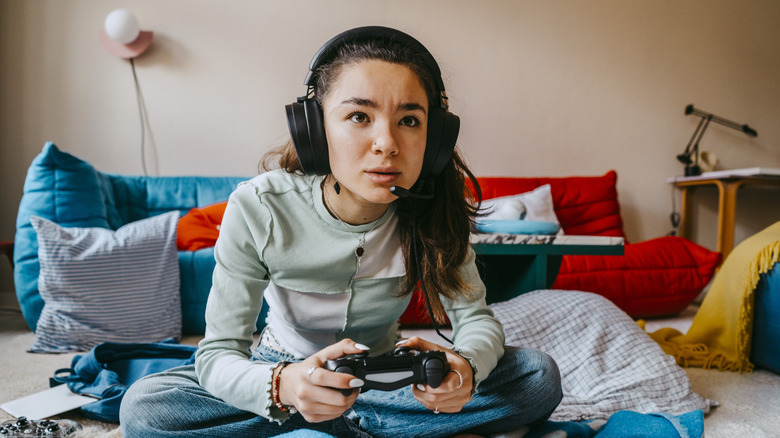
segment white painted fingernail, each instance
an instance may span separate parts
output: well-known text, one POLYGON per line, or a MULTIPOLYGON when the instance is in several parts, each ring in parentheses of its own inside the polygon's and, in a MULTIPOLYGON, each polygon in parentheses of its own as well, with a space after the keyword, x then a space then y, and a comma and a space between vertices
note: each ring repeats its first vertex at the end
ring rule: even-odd
POLYGON ((370 347, 367 346, 363 344, 357 343, 355 345, 356 348, 361 350, 366 351, 370 350, 370 347))
POLYGON ((350 387, 353 388, 361 387, 364 385, 364 381, 360 379, 356 378, 354 379, 352 379, 349 383, 350 387))
POLYGON ((418 390, 422 391, 426 391, 425 386, 426 385, 421 384, 417 384, 416 386, 418 390))
POLYGON ((408 339, 404 339, 404 340, 399 341, 394 345, 399 346, 405 344, 409 341, 408 339))

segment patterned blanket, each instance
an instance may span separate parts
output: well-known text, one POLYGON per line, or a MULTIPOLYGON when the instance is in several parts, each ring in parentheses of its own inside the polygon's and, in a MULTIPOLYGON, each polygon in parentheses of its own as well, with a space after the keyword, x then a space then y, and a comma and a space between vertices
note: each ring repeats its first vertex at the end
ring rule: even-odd
POLYGON ((663 328, 649 335, 669 354, 675 356, 681 365, 741 372, 752 371, 753 365, 750 360, 750 352, 754 319, 753 312, 756 288, 762 275, 773 269, 780 261, 780 222, 777 222, 740 243, 729 255, 717 273, 708 292, 687 333, 683 334, 673 328, 663 328))
POLYGON ((552 415, 551 421, 578 421, 596 419, 607 419, 615 412, 629 410, 641 413, 666 413, 678 415, 695 410, 708 411, 718 403, 702 397, 692 391, 687 375, 675 362, 674 357, 667 355, 630 317, 604 297, 592 293, 560 290, 540 290, 521 295, 511 300, 491 305, 497 318, 503 323, 508 345, 537 349, 551 355, 557 362, 561 371, 564 396, 562 402, 552 415))

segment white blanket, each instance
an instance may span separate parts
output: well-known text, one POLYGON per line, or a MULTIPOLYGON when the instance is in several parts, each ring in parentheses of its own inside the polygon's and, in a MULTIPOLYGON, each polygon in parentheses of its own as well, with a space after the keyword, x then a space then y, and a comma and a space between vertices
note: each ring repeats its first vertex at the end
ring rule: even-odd
POLYGON ((605 419, 619 410, 630 410, 642 413, 671 413, 677 415, 698 409, 706 413, 718 403, 692 392, 687 375, 631 318, 606 298, 593 293, 557 290, 541 290, 521 295, 511 300, 490 305, 504 326, 507 344, 544 351, 555 359, 561 372, 564 398, 551 417, 551 421, 578 421, 592 419, 605 419))

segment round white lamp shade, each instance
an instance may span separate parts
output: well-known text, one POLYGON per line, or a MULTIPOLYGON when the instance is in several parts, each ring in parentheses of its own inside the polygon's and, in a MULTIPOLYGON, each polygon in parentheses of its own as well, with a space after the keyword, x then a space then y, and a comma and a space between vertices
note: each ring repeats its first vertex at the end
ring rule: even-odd
POLYGON ((126 59, 131 59, 137 57, 146 51, 151 43, 153 35, 152 31, 141 31, 136 17, 130 12, 124 9, 116 9, 108 14, 105 20, 104 28, 99 31, 100 40, 104 47, 112 54, 118 57, 126 59))
POLYGON ((138 21, 132 13, 124 9, 116 9, 108 14, 105 20, 105 29, 107 34, 114 40, 123 44, 129 44, 136 40, 140 33, 140 29, 138 21))

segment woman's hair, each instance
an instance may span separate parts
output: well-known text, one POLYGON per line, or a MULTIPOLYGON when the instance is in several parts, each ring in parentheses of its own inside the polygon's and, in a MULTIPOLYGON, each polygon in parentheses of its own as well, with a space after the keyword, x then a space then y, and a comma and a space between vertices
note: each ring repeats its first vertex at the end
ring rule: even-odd
MULTIPOLYGON (((422 275, 430 300, 435 319, 442 323, 446 318, 440 296, 452 299, 462 296, 473 300, 473 287, 462 278, 459 270, 469 251, 469 237, 481 198, 481 192, 476 178, 466 165, 456 149, 443 171, 433 179, 434 198, 422 201, 412 198, 400 198, 396 201, 406 276, 398 295, 405 297, 416 289, 422 275), (414 254, 415 238, 419 263, 419 272, 414 254), (475 192, 470 191, 466 183, 467 178, 471 183, 475 192)), ((395 41, 375 39, 346 43, 341 46, 332 61, 324 64, 315 73, 315 97, 320 105, 344 67, 366 60, 380 60, 408 67, 419 77, 425 89, 430 107, 439 104, 440 97, 431 73, 427 68, 423 57, 413 49, 395 41)), ((304 173, 292 142, 288 143, 265 154, 261 161, 262 169, 267 170, 277 166, 289 173, 304 173)))

